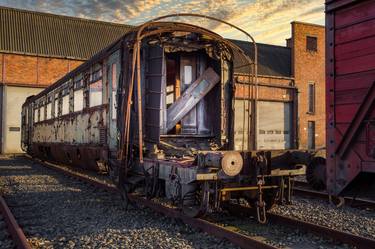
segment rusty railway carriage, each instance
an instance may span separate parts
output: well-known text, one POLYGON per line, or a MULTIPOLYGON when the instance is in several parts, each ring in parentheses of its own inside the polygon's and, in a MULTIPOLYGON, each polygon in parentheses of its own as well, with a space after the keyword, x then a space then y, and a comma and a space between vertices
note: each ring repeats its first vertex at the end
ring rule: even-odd
MULTIPOLYGON (((180 203, 183 211, 193 217, 221 207, 223 202, 236 198, 244 198, 258 210, 258 220, 264 221, 266 208, 270 208, 277 200, 290 201, 291 188, 290 177, 305 173, 305 166, 313 155, 303 151, 256 151, 255 134, 253 130, 249 134, 244 130, 234 130, 234 122, 239 122, 256 128, 256 115, 247 116, 243 114, 251 101, 256 113, 257 95, 257 69, 256 46, 253 42, 254 58, 250 58, 238 47, 231 42, 204 28, 184 23, 159 21, 165 17, 146 23, 134 29, 38 95, 27 98, 22 110, 22 146, 25 151, 35 157, 108 173, 125 193, 140 188, 148 198, 161 195, 180 203), (239 110, 234 108, 233 94, 235 89, 233 70, 236 66, 249 68, 247 107, 239 110), (242 134, 242 139, 234 139, 234 134, 242 134), (234 151, 234 147, 247 149, 234 151)), ((199 15, 179 14, 185 16, 202 17, 216 21, 220 20, 199 15)))
POLYGON ((375 177, 375 47, 375 1, 362 1, 332 0, 326 2, 326 36, 327 46, 326 50, 327 108, 327 188, 329 193, 335 195, 366 191, 374 181, 375 177))

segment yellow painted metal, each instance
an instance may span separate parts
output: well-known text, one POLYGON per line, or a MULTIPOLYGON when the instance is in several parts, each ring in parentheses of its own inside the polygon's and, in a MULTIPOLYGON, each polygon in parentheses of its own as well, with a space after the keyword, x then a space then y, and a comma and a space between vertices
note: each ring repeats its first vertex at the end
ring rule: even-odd
MULTIPOLYGON (((238 187, 228 188, 224 188, 219 191, 223 192, 227 192, 242 191, 254 190, 258 190, 258 186, 248 186, 246 187, 238 187)), ((262 189, 274 189, 280 187, 276 185, 270 185, 268 186, 262 186, 262 189)))
POLYGON ((301 175, 305 175, 306 173, 306 166, 304 165, 300 165, 300 168, 292 170, 285 170, 277 169, 271 170, 271 174, 268 176, 290 176, 301 175))
POLYGON ((218 180, 218 178, 217 173, 204 173, 202 174, 197 174, 196 176, 196 180, 200 181, 209 180, 218 180))

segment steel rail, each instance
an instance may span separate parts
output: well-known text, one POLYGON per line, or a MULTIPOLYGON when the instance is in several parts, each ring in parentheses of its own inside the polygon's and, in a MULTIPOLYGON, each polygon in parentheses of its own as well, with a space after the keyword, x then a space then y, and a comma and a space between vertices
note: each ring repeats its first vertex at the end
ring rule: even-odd
MULTIPOLYGON (((276 249, 277 247, 272 246, 248 236, 231 230, 203 219, 197 218, 192 218, 185 215, 181 212, 177 210, 144 198, 135 194, 128 194, 129 200, 133 202, 141 205, 172 218, 179 219, 191 227, 202 231, 215 237, 227 240, 235 245, 245 249, 276 249)), ((64 169, 48 162, 42 161, 38 159, 27 157, 27 158, 35 161, 45 167, 86 182, 98 188, 104 189, 109 192, 116 193, 120 193, 119 189, 113 185, 108 184, 88 177, 83 174, 64 169)))
MULTIPOLYGON (((310 232, 322 237, 333 240, 339 242, 344 243, 363 249, 371 249, 375 248, 375 240, 361 236, 352 234, 347 232, 337 230, 324 226, 301 220, 278 214, 268 213, 267 216, 269 222, 280 225, 285 225, 293 228, 297 228, 302 230, 306 232, 310 232)), ((226 207, 230 209, 233 214, 241 216, 253 216, 255 212, 253 209, 236 204, 228 204, 226 207)))
MULTIPOLYGON (((327 192, 323 191, 319 191, 308 189, 305 188, 309 186, 308 183, 300 181, 294 181, 295 186, 292 191, 296 194, 320 199, 324 199, 328 201, 330 201, 330 196, 327 192)), ((350 197, 348 196, 344 196, 343 198, 345 201, 345 205, 355 208, 362 208, 367 207, 373 209, 375 209, 375 201, 361 198, 350 197)))
POLYGON ((16 220, 2 196, 0 196, 0 208, 2 215, 3 215, 7 225, 7 228, 15 243, 17 248, 20 249, 31 249, 31 247, 24 234, 21 228, 18 224, 16 220))

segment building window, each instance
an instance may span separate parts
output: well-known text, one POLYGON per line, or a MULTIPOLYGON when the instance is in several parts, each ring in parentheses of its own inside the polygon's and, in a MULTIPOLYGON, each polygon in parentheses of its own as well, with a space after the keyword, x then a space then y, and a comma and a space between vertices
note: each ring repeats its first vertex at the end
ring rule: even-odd
POLYGON ((308 121, 308 149, 312 149, 311 150, 315 149, 315 121, 308 121))
POLYGON ((317 52, 317 37, 307 36, 306 39, 306 47, 307 51, 313 52, 317 52))
POLYGON ((308 113, 312 114, 315 113, 315 84, 313 83, 309 83, 308 86, 308 113))

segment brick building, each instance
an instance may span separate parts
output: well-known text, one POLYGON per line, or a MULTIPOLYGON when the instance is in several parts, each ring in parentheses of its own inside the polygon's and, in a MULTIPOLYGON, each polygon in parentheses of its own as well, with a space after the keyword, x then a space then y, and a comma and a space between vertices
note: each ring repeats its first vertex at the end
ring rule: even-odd
POLYGON ((324 26, 299 22, 292 22, 292 34, 291 38, 287 40, 287 46, 291 48, 292 74, 294 78, 295 85, 298 89, 298 132, 299 148, 320 148, 325 147, 325 63, 325 30, 324 26))
MULTIPOLYGON (((96 53, 117 39, 131 28, 130 26, 63 16, 0 7, 0 18, 2 22, 0 30, 0 123, 1 153, 17 153, 22 151, 20 147, 20 113, 21 107, 26 97, 37 93, 76 67, 96 53)), ((294 22, 292 26, 292 38, 288 40, 288 47, 258 44, 258 71, 259 95, 257 107, 258 113, 257 117, 258 127, 257 132, 246 123, 249 119, 238 117, 246 122, 235 122, 238 140, 242 138, 243 132, 251 137, 256 133, 258 138, 255 144, 248 143, 244 148, 275 149, 303 148, 324 146, 324 114, 324 101, 315 101, 315 96, 324 96, 324 38, 324 27, 294 22), (313 44, 317 41, 316 45, 317 49, 307 50, 306 39, 313 44), (308 96, 313 96, 313 109, 309 109, 308 96), (314 92, 309 94, 310 87, 314 92)), ((245 117, 250 116, 254 107, 248 96, 249 90, 246 68, 236 68, 235 73, 236 90, 234 108, 242 108, 245 117)), ((231 40, 247 52, 252 57, 252 50, 249 43, 242 41, 231 40)))

